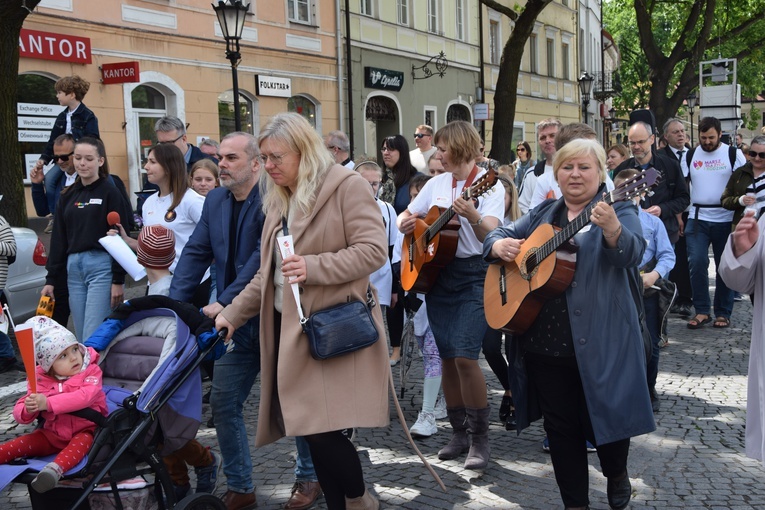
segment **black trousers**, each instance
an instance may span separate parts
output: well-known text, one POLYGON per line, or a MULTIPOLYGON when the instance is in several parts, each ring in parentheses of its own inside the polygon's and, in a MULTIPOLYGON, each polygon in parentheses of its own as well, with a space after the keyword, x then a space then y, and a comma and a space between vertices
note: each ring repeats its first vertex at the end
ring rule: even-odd
MULTIPOLYGON (((674 267, 669 274, 669 280, 676 284, 678 296, 677 297, 677 304, 684 305, 692 305, 692 293, 685 236, 681 236, 678 241, 674 244, 674 250, 676 257, 676 262, 674 267)), ((684 223, 688 222, 688 213, 684 212, 682 215, 684 223)))
POLYGON ((317 434, 304 436, 309 446, 317 477, 325 496, 325 502, 329 510, 345 510, 345 498, 357 498, 362 496, 366 490, 360 460, 354 445, 340 430, 317 434))
POLYGON ((544 428, 548 436, 552 464, 563 502, 566 507, 583 507, 589 505, 589 479, 586 440, 596 445, 598 455, 604 475, 608 478, 617 478, 625 474, 630 443, 629 439, 600 445, 595 442, 593 430, 575 357, 558 358, 527 353, 525 357, 530 387, 536 391, 540 408, 544 417, 544 428))
POLYGON ((509 371, 507 350, 510 342, 508 337, 505 341, 505 349, 503 354, 502 343, 502 332, 489 327, 486 330, 482 345, 482 349, 484 356, 492 371, 499 381, 505 391, 510 390, 509 379, 509 371))

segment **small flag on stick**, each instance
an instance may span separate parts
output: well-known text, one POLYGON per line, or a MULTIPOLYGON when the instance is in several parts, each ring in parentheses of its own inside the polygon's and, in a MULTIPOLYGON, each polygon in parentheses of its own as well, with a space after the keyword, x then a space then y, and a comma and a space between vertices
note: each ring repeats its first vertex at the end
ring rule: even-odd
POLYGON ((14 329, 15 336, 19 346, 19 348, 25 368, 26 373, 32 393, 37 393, 36 382, 36 367, 35 352, 33 334, 33 330, 31 325, 20 325, 14 329))

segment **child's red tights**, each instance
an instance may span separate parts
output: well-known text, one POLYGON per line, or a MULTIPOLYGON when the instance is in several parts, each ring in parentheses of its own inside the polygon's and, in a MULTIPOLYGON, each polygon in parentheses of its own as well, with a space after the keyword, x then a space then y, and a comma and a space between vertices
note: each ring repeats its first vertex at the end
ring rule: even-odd
POLYGON ((60 450, 52 445, 42 430, 38 429, 30 433, 0 444, 0 464, 5 464, 15 459, 27 457, 48 455, 58 453, 53 461, 65 472, 77 465, 85 456, 93 443, 93 435, 91 431, 82 431, 75 435, 64 449, 60 450))

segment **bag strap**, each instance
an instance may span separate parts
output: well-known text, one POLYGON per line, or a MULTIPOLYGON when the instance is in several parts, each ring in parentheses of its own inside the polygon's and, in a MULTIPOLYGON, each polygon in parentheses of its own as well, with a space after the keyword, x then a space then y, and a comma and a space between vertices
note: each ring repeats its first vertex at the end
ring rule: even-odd
MULTIPOLYGON (((294 248, 293 241, 289 233, 287 222, 286 218, 283 215, 282 220, 283 234, 282 241, 278 242, 282 258, 294 254, 294 248)), ((295 282, 290 284, 294 298, 296 302, 299 318, 301 326, 305 324, 308 320, 303 311, 301 302, 299 285, 295 282)), ((371 287, 371 283, 368 283, 366 305, 371 310, 377 304, 374 297, 371 287)))

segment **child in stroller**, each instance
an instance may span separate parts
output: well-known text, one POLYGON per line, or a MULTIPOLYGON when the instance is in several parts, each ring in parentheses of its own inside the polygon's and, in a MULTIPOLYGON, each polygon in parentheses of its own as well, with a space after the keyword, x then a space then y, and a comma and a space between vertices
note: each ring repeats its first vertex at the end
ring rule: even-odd
POLYGON ((30 484, 38 493, 46 492, 54 487, 65 472, 78 464, 85 456, 93 443, 95 424, 85 419, 67 414, 71 411, 87 408, 94 409, 103 415, 107 414, 106 398, 102 388, 102 372, 97 364, 99 356, 95 350, 79 344, 71 332, 48 317, 36 315, 24 324, 32 326, 37 364, 37 393, 33 393, 30 384, 25 396, 18 400, 14 408, 14 417, 20 424, 29 424, 41 416, 45 419, 42 427, 0 445, 0 464, 4 464, 21 457, 49 455, 57 452, 56 457, 41 470, 30 484))

